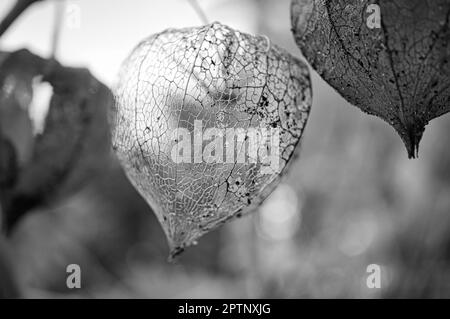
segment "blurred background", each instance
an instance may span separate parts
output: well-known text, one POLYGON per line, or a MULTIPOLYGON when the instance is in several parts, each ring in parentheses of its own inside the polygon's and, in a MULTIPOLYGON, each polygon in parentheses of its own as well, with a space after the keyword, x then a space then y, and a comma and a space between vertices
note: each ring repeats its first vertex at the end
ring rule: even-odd
MULTIPOLYGON (((196 246, 190 248, 173 264, 167 262, 168 248, 164 234, 151 210, 131 186, 114 158, 107 163, 99 163, 99 175, 77 194, 53 207, 27 215, 7 243, 13 267, 25 297, 204 298, 311 298, 450 297, 450 150, 447 139, 450 133, 450 116, 444 116, 433 121, 425 133, 417 160, 408 160, 405 148, 393 129, 379 119, 366 115, 345 101, 313 72, 314 104, 303 140, 301 157, 293 166, 285 180, 254 214, 234 221, 203 237, 196 246), (66 287, 67 264, 80 264, 82 273, 82 288, 70 290, 66 287), (381 289, 369 289, 366 284, 367 268, 371 263, 381 266, 381 289)), ((65 65, 88 67, 95 76, 108 85, 113 86, 121 63, 137 43, 147 36, 167 28, 192 26, 203 24, 187 0, 73 0, 66 3, 57 56, 65 65)), ((300 56, 290 31, 289 0, 198 0, 209 21, 219 21, 244 32, 267 35, 275 43, 300 56)), ((21 17, 1 39, 2 51, 26 47, 39 55, 50 55, 55 2, 49 1, 34 6, 21 17)), ((0 4, 0 15, 12 6, 13 0, 2 0, 0 4)), ((33 109, 37 118, 45 116, 45 107, 38 105, 33 109)))

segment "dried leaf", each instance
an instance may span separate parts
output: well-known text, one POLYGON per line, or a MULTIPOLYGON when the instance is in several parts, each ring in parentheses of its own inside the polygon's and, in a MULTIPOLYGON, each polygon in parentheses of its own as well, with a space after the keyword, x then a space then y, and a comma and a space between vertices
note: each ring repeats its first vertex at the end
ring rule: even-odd
POLYGON ((407 149, 409 157, 417 157, 418 147, 425 128, 429 121, 448 112, 450 108, 450 40, 449 20, 450 16, 450 0, 381 0, 377 1, 361 0, 293 0, 291 7, 292 27, 296 42, 309 62, 320 75, 348 101, 367 113, 378 116, 392 125, 401 137, 407 149))
POLYGON ((305 64, 278 47, 270 44, 267 38, 253 36, 239 32, 218 23, 214 23, 200 28, 172 29, 151 36, 138 45, 123 65, 117 90, 117 107, 113 125, 113 144, 130 180, 152 207, 167 235, 173 256, 192 244, 202 235, 232 218, 253 211, 273 189, 293 157, 307 120, 311 104, 311 89, 308 69, 305 64))
MULTIPOLYGON (((11 53, 11 59, 5 60, 0 69, 0 85, 13 75, 21 80, 26 79, 30 84, 32 78, 43 75, 43 80, 49 82, 54 89, 45 123, 44 131, 33 139, 34 144, 29 161, 20 165, 15 184, 3 191, 1 200, 5 215, 5 226, 9 231, 25 213, 34 208, 50 203, 67 196, 81 188, 108 160, 110 151, 109 130, 107 119, 107 110, 113 102, 113 98, 108 88, 95 79, 87 70, 63 67, 55 61, 48 61, 40 58, 25 50, 11 53)), ((3 85, 0 101, 7 101, 1 98, 7 94, 9 89, 3 85)), ((10 107, 10 105, 2 104, 0 108, 10 107)), ((23 82, 17 81, 11 85, 23 82)))
POLYGON ((3 52, 0 61, 0 134, 13 145, 17 156, 18 165, 24 165, 29 161, 33 150, 33 128, 28 112, 33 95, 32 84, 33 79, 39 72, 39 60, 31 59, 27 59, 27 51, 20 50, 14 53, 7 53, 3 52))

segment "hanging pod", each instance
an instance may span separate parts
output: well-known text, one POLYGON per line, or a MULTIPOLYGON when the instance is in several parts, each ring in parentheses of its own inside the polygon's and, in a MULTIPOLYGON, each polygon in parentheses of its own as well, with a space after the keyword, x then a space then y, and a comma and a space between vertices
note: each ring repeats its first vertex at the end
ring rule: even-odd
POLYGON ((393 126, 403 140, 410 158, 417 157, 419 144, 425 128, 429 121, 448 112, 450 108, 450 31, 449 27, 450 11, 450 0, 293 0, 291 6, 292 30, 297 44, 313 68, 348 101, 367 113, 381 118, 393 126))
POLYGON ((149 37, 137 46, 123 64, 115 91, 116 105, 112 119, 113 146, 131 182, 152 207, 167 235, 173 257, 206 233, 234 217, 238 217, 256 208, 271 192, 294 157, 306 123, 311 105, 311 88, 308 68, 304 63, 270 42, 267 37, 247 35, 217 22, 201 27, 167 30, 149 37))

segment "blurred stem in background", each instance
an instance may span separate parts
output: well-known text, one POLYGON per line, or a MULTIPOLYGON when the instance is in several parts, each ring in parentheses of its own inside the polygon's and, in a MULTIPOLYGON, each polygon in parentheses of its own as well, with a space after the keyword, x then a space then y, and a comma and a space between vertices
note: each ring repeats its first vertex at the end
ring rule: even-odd
POLYGON ((2 36, 7 30, 24 11, 34 3, 43 0, 17 0, 15 4, 3 19, 0 24, 0 36, 2 36))
POLYGON ((53 31, 52 38, 51 59, 55 59, 57 54, 58 48, 60 41, 61 28, 64 16, 64 12, 66 3, 65 0, 61 1, 55 2, 55 13, 53 31))
MULTIPOLYGON (((0 38, 17 19, 20 15, 28 9, 31 5, 35 3, 44 0, 17 0, 14 5, 6 15, 0 23, 0 38)), ((52 45, 50 58, 54 59, 56 56, 60 40, 60 34, 62 22, 63 22, 65 5, 66 4, 65 0, 55 1, 54 27, 53 28, 51 45, 52 45)))
POLYGON ((196 13, 203 24, 209 24, 210 22, 201 6, 199 4, 197 0, 188 0, 189 3, 192 7, 196 13))

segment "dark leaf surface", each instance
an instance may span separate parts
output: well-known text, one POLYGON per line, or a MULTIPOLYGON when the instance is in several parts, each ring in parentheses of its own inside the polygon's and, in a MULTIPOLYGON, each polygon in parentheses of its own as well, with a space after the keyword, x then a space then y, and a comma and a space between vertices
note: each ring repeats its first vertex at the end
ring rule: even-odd
POLYGON ((309 62, 318 73, 347 100, 368 114, 376 115, 391 124, 401 137, 411 158, 417 156, 419 144, 425 127, 429 121, 448 112, 450 108, 450 31, 449 27, 450 7, 450 0, 382 0, 378 1, 360 0, 293 0, 291 8, 292 27, 296 42, 309 62), (380 9, 380 27, 373 26, 375 15, 374 6, 380 9))

